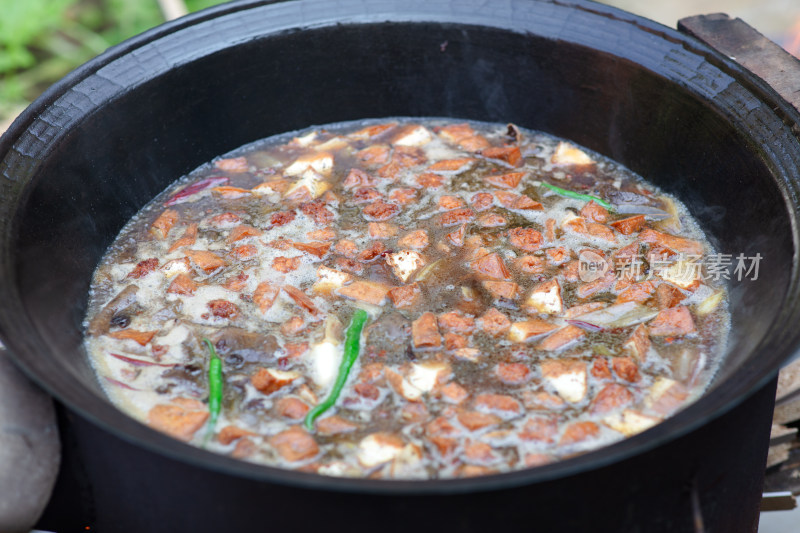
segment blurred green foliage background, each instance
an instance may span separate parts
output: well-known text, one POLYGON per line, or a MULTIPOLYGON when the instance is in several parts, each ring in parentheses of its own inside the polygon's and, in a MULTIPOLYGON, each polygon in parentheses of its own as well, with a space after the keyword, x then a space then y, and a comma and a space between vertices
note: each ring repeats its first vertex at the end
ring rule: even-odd
MULTIPOLYGON (((0 124, 12 117, 31 102, 47 87, 81 64, 123 40, 164 22, 164 18, 158 0, 0 0, 0 124)), ((222 0, 182 0, 189 12, 222 3, 222 0)))

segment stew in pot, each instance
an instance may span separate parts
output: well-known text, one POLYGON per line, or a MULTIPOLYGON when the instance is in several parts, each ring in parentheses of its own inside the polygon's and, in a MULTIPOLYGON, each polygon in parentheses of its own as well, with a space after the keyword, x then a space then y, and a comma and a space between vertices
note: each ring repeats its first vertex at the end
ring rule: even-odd
POLYGON ((682 204, 618 164, 568 142, 510 125, 431 120, 394 119, 327 126, 259 141, 197 169, 157 197, 125 227, 94 274, 84 343, 104 389, 121 410, 158 430, 195 445, 251 462, 336 476, 421 479, 482 475, 544 464, 582 453, 646 430, 702 394, 724 353, 729 320, 724 280, 709 275, 703 259, 714 251, 682 204))

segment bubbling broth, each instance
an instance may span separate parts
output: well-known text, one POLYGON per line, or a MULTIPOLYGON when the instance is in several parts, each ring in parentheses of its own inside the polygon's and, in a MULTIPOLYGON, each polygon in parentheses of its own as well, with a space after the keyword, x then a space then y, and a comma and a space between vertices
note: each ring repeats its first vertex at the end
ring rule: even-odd
POLYGON ((177 439, 246 461, 333 476, 422 479, 474 476, 542 465, 607 445, 650 428, 703 394, 724 354, 729 322, 726 286, 706 273, 702 257, 715 252, 682 204, 616 163, 566 141, 511 125, 400 118, 334 124, 258 141, 201 167, 165 190, 126 225, 94 273, 84 343, 98 378, 112 402, 127 414, 177 439))

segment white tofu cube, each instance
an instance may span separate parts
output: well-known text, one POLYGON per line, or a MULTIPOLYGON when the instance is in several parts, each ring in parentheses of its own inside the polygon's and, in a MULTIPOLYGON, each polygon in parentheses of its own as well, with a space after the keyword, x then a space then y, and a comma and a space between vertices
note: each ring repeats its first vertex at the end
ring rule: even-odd
POLYGON ((697 262, 683 260, 679 260, 664 268, 660 268, 656 267, 658 275, 665 281, 683 289, 688 289, 696 286, 701 278, 701 264, 697 262))
POLYGON ((430 392, 433 388, 450 374, 450 368, 447 363, 436 361, 428 361, 424 362, 411 364, 411 369, 408 375, 408 382, 417 389, 424 393, 430 392))
POLYGON ((522 305, 529 311, 546 314, 559 314, 563 312, 563 301, 561 295, 561 288, 557 279, 552 279, 533 288, 522 305))
POLYGON ((331 187, 330 183, 324 181, 324 177, 312 169, 308 168, 302 174, 301 178, 297 181, 291 184, 283 196, 289 198, 302 198, 306 197, 313 199, 320 196, 331 187))
POLYGON ((303 175, 306 171, 310 169, 323 176, 330 176, 333 169, 333 164, 334 160, 332 155, 327 152, 318 152, 303 155, 298 158, 284 170, 284 175, 289 176, 296 176, 303 175))
POLYGON ((340 343, 336 343, 324 341, 314 345, 305 358, 309 359, 307 366, 310 376, 317 385, 322 388, 326 388, 330 386, 336 378, 343 354, 343 345, 340 343))
POLYGON ((560 142, 551 158, 551 162, 555 165, 574 166, 590 165, 594 163, 593 159, 586 153, 574 146, 565 142, 560 142))
POLYGON ((360 441, 356 454, 358 460, 361 465, 367 468, 373 468, 389 462, 399 455, 404 450, 404 443, 400 438, 392 434, 384 433, 376 433, 368 436, 360 441))
POLYGON ((516 322, 511 325, 508 332, 508 339, 514 342, 526 342, 551 332, 559 327, 542 320, 536 319, 531 320, 516 322))
POLYGON ((294 146, 307 147, 314 143, 318 136, 318 131, 312 131, 303 136, 293 138, 290 144, 294 146))
POLYGON ((174 259, 169 261, 161 267, 161 270, 167 278, 173 277, 178 274, 190 272, 191 268, 190 264, 186 258, 179 259, 174 259))
POLYGON ((638 411, 630 409, 626 409, 621 412, 610 415, 603 419, 603 423, 612 429, 621 433, 627 437, 637 434, 646 430, 660 422, 661 418, 646 415, 638 411))
POLYGON ((399 373, 391 369, 387 368, 385 372, 386 377, 395 392, 407 400, 414 402, 419 401, 425 392, 411 383, 399 373))
POLYGON ((340 288, 353 280, 353 276, 347 273, 324 266, 320 266, 317 270, 317 280, 312 287, 312 289, 315 293, 328 294, 340 288))
POLYGON ((587 374, 586 363, 575 360, 552 360, 542 363, 541 368, 542 375, 546 382, 550 384, 563 399, 571 403, 575 403, 579 402, 585 398, 587 391, 587 374))
POLYGON ((418 252, 410 250, 402 250, 388 255, 386 259, 387 264, 391 267, 393 272, 401 281, 405 283, 411 275, 425 264, 423 256, 418 252))
POLYGON ((416 147, 421 146, 431 141, 432 135, 428 129, 420 125, 415 125, 411 126, 404 126, 393 138, 393 144, 400 146, 411 146, 416 147))

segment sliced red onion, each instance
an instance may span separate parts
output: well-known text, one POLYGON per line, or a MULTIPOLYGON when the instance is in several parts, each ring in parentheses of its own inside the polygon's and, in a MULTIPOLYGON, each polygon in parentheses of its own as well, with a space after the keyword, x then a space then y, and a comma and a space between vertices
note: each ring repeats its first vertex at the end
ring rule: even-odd
POLYGON ((140 391, 140 389, 136 388, 133 387, 127 384, 109 377, 105 377, 106 380, 110 383, 116 386, 118 386, 125 389, 136 391, 140 391))
POLYGON ((109 356, 110 355, 122 361, 132 364, 136 366, 150 366, 169 367, 173 367, 176 365, 172 364, 157 363, 151 361, 134 358, 119 354, 109 352, 109 356))
POLYGON ((572 325, 579 327, 588 331, 596 332, 603 331, 604 328, 591 323, 576 319, 567 319, 566 322, 572 325))
POLYGON ((168 199, 164 204, 166 206, 170 206, 187 201, 189 197, 211 187, 226 183, 230 180, 226 177, 218 176, 213 176, 187 186, 168 199))

